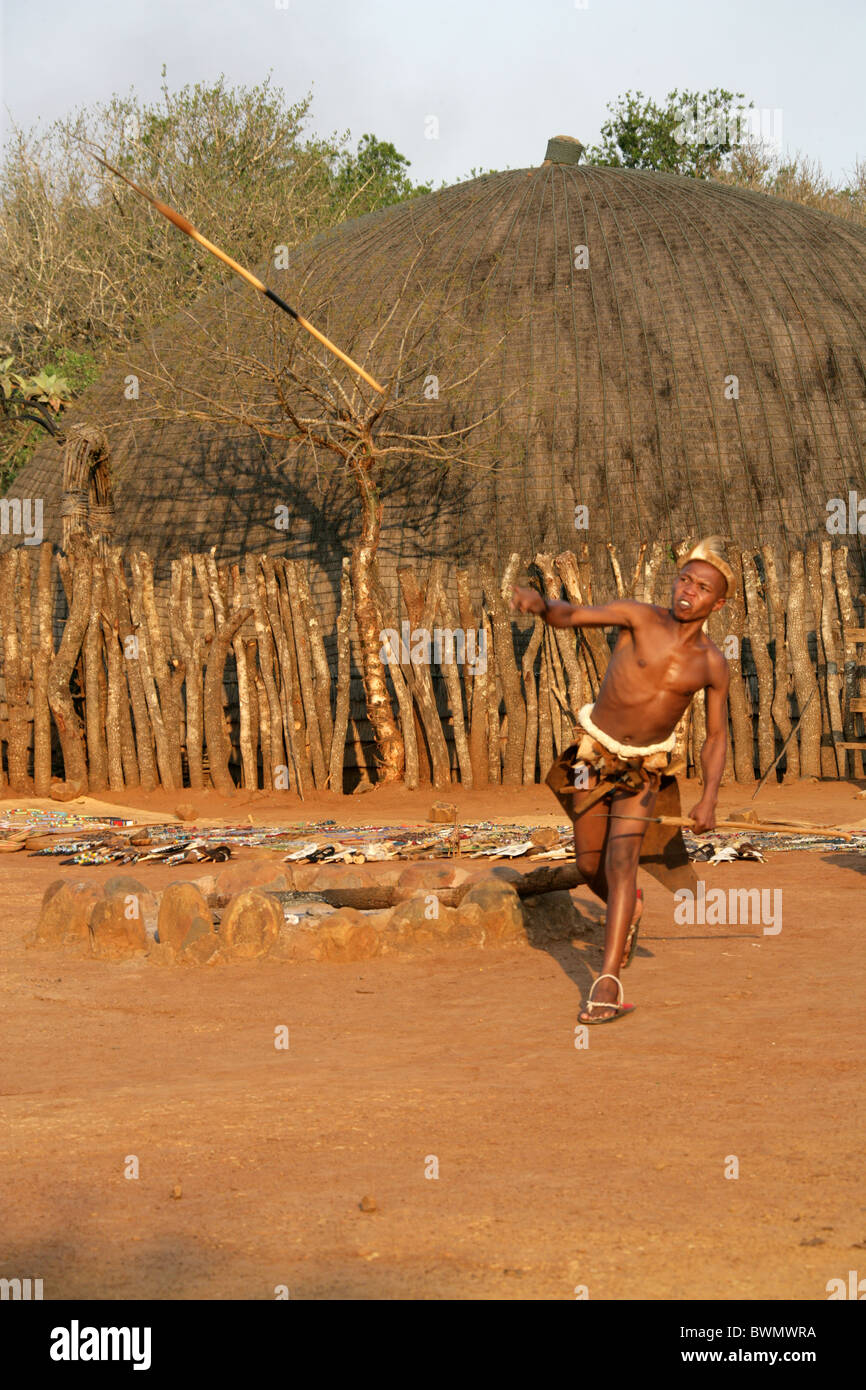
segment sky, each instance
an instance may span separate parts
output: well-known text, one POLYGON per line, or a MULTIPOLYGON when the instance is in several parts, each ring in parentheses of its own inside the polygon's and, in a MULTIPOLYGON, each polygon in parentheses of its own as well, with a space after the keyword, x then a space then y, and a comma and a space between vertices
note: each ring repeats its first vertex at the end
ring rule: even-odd
POLYGON ((701 91, 717 86, 744 92, 760 112, 764 133, 781 133, 781 148, 818 159, 838 183, 866 153, 866 100, 862 66, 866 42, 866 0, 614 0, 39 0, 0 0, 0 137, 7 138, 11 120, 26 127, 134 88, 144 99, 158 99, 164 62, 170 88, 225 75, 230 84, 256 84, 270 72, 292 102, 313 90, 312 134, 350 133, 354 143, 365 131, 392 142, 411 160, 411 178, 439 185, 484 168, 521 168, 540 164, 550 135, 569 134, 589 145, 598 139, 607 103, 631 88, 660 100, 674 87, 701 91))

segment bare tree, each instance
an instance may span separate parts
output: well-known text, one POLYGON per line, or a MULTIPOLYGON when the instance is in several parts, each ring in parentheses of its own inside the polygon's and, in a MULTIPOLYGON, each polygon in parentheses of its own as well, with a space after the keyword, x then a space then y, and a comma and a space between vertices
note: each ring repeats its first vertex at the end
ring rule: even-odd
MULTIPOLYGON (((141 410, 133 417, 125 410, 122 417, 126 427, 138 419, 182 420, 251 430, 269 451, 284 450, 280 462, 287 463, 299 449, 307 448, 315 465, 339 467, 353 487, 358 531, 351 551, 351 574, 367 711, 377 745, 382 782, 402 778, 405 758, 403 738, 392 704, 382 652, 384 622, 376 572, 382 520, 382 484, 395 470, 422 463, 443 468, 499 470, 508 466, 495 456, 496 426, 505 398, 481 405, 467 424, 452 423, 456 408, 495 354, 499 353, 513 324, 497 335, 485 328, 487 282, 451 300, 445 285, 425 280, 419 272, 427 244, 422 242, 375 325, 359 327, 358 342, 346 347, 362 365, 387 383, 382 396, 365 386, 313 340, 293 329, 282 316, 273 315, 267 354, 237 348, 238 332, 234 316, 189 315, 190 333, 202 358, 220 364, 217 373, 180 371, 152 339, 146 366, 136 357, 136 370, 143 382, 141 410), (449 363, 465 364, 470 357, 472 369, 449 375, 449 363), (467 336, 474 340, 467 354, 467 336)), ((257 339, 253 333, 243 335, 246 343, 257 339)), ((294 298, 303 303, 303 285, 294 298)))

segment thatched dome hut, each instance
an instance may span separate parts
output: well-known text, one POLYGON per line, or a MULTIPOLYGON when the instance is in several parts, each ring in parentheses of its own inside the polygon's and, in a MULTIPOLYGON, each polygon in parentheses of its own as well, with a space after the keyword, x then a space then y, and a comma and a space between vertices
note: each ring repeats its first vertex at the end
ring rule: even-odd
MULTIPOLYGON (((355 220, 299 249, 285 270, 259 269, 270 285, 357 358, 380 332, 367 364, 381 379, 389 374, 421 293, 438 316, 427 363, 419 343, 401 386, 409 410, 433 376, 441 393, 427 403, 430 432, 458 429, 492 410, 484 463, 464 468, 393 456, 383 480, 382 574, 389 589, 401 559, 443 554, 459 562, 566 549, 586 540, 605 590, 611 585, 605 545, 615 542, 625 570, 643 541, 723 532, 743 546, 825 535, 828 500, 866 491, 866 232, 823 213, 711 181, 556 161, 538 167, 487 175, 355 220)), ((166 424, 145 417, 153 360, 164 363, 191 410, 206 396, 257 390, 237 367, 239 356, 270 352, 272 309, 234 281, 131 352, 82 397, 69 417, 107 428, 112 444, 115 502, 114 541, 149 550, 159 569, 182 549, 216 547, 219 560, 254 548, 308 558, 314 590, 330 614, 358 519, 354 495, 345 475, 303 446, 293 454, 247 430, 182 417, 166 424), (126 402, 123 381, 141 366, 141 398, 126 402), (289 510, 289 531, 274 527, 275 507, 289 510)), ((44 500, 46 536, 60 541, 61 474, 57 444, 45 441, 9 493, 44 500)))

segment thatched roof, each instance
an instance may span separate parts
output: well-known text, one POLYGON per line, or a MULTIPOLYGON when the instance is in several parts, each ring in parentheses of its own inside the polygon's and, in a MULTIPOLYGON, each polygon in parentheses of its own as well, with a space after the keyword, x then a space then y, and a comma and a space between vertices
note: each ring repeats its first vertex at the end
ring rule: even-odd
MULTIPOLYGON (((361 218, 318 238, 293 256, 288 271, 261 270, 270 284, 354 356, 362 355, 408 275, 443 310, 445 327, 430 353, 444 396, 430 414, 431 429, 464 423, 503 400, 493 439, 505 471, 450 469, 414 463, 394 467, 384 488, 383 577, 390 588, 395 560, 444 552, 459 562, 572 547, 586 539, 609 588, 605 542, 617 543, 625 569, 641 539, 671 539, 721 531, 743 545, 824 535, 828 499, 866 490, 866 232, 820 212, 718 183, 645 172, 553 163, 537 168, 488 175, 361 218), (485 343, 504 334, 506 342, 462 393, 446 390, 482 359, 485 343), (589 530, 574 530, 577 504, 589 506, 589 530), (580 268, 579 246, 588 247, 589 268, 580 268)), ((218 558, 234 558, 249 548, 306 556, 324 606, 339 587, 340 559, 354 535, 355 502, 346 479, 304 450, 283 466, 254 436, 185 421, 128 423, 145 401, 148 345, 141 345, 83 396, 69 417, 107 425, 113 441, 117 540, 150 550, 158 565, 185 548, 217 547, 218 558), (142 399, 124 414, 123 378, 142 361, 142 399), (292 512, 290 535, 273 527, 274 507, 283 502, 292 512)), ((159 331, 151 345, 191 391, 231 391, 223 348, 268 353, 272 310, 251 291, 233 283, 159 331), (213 340, 203 348, 202 323, 213 340)), ((57 444, 45 442, 9 494, 44 498, 46 535, 60 537, 60 465, 57 444)), ((367 364, 384 377, 413 306, 408 294, 367 364)))

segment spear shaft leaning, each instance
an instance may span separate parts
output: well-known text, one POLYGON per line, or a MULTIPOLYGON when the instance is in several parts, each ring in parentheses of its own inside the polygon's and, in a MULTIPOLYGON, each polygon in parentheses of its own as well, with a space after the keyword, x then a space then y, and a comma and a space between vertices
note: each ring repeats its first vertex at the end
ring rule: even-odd
POLYGON ((149 202, 170 222, 222 262, 291 317, 329 351, 381 394, 385 395, 385 388, 349 356, 340 349, 311 323, 262 282, 259 278, 206 238, 181 214, 135 182, 100 156, 91 151, 92 157, 112 173, 121 179, 149 202))
MULTIPOLYGON (((723 832, 732 830, 756 833, 774 833, 796 835, 813 835, 822 838, 852 840, 858 837, 854 834, 830 827, 799 824, 795 825, 749 821, 726 821, 715 824, 714 831, 723 832)), ((693 822, 689 818, 668 816, 650 817, 641 817, 609 813, 609 818, 630 820, 674 826, 694 830, 693 822)))

